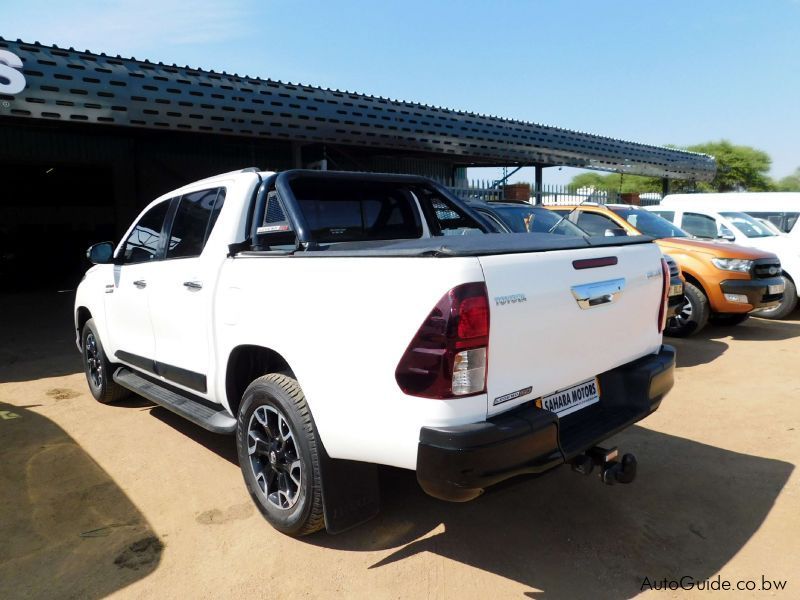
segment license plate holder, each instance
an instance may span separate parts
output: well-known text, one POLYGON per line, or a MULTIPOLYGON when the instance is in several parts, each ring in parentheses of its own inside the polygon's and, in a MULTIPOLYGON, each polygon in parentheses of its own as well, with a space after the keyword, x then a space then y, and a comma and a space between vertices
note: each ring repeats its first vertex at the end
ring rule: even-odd
POLYGON ((560 417, 562 417, 592 405, 600 401, 600 391, 598 382, 596 377, 590 379, 555 392, 542 396, 541 401, 541 407, 555 413, 560 417))
POLYGON ((785 291, 785 286, 784 282, 779 284, 769 285, 768 288, 768 294, 771 295, 782 293, 785 291))

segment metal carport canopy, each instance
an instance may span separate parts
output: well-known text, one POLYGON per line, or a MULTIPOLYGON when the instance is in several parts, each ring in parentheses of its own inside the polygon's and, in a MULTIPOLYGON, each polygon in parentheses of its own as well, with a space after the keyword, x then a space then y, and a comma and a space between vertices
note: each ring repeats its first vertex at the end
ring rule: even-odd
POLYGON ((531 123, 361 94, 144 61, 1 39, 0 48, 21 58, 26 88, 12 95, 0 93, 0 117, 209 133, 283 140, 302 144, 319 143, 401 152, 410 156, 434 155, 464 166, 559 165, 696 181, 713 179, 716 169, 715 160, 707 155, 643 144, 531 123))

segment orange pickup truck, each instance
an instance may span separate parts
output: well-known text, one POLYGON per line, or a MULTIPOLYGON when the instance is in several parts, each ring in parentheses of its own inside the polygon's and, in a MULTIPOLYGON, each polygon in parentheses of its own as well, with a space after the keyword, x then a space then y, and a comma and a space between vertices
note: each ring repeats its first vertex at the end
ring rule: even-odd
POLYGON ((646 235, 654 238, 665 254, 669 254, 677 261, 686 280, 685 289, 686 301, 682 310, 667 324, 666 334, 683 337, 699 332, 708 322, 732 325, 744 321, 753 309, 775 306, 782 298, 784 289, 779 259, 773 254, 732 244, 698 240, 663 218, 635 206, 582 204, 575 206, 550 206, 546 207, 564 216, 591 235, 646 235))

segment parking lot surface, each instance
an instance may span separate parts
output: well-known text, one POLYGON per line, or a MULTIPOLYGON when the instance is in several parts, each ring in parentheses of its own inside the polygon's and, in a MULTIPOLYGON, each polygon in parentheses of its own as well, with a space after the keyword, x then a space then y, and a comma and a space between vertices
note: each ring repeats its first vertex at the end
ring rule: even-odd
MULTIPOLYGON (((784 591, 765 592, 776 597, 799 597, 800 485, 795 467, 800 461, 800 313, 784 323, 752 319, 738 327, 710 328, 690 340, 671 340, 679 352, 676 386, 657 412, 610 442, 639 458, 639 475, 633 485, 608 487, 563 468, 539 478, 519 478, 467 504, 448 504, 426 496, 417 486, 413 473, 388 468, 382 471, 382 511, 375 520, 337 537, 322 533, 298 540, 276 533, 256 512, 242 482, 232 438, 214 435, 136 397, 112 406, 99 405, 89 395, 71 331, 71 294, 0 296, 0 572, 0 598, 145 598, 297 597, 432 598, 630 598, 664 580, 755 581, 756 590, 735 592, 735 597, 762 596, 762 580, 788 580, 784 591)), ((701 595, 696 591, 651 592, 667 597, 701 595)))

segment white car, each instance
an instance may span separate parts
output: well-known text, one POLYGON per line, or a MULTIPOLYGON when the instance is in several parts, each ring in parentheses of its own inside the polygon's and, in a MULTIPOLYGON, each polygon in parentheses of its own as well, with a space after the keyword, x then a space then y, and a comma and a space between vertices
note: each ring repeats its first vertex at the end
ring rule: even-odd
POLYGON ((300 536, 324 527, 337 532, 369 519, 379 508, 377 464, 413 469, 423 490, 439 498, 460 502, 479 496, 486 487, 516 475, 544 472, 566 463, 585 475, 596 465, 604 483, 630 483, 636 474, 636 458, 596 444, 652 413, 673 384, 675 349, 661 344, 670 274, 657 246, 644 237, 600 238, 546 234, 494 234, 475 212, 433 181, 421 177, 311 171, 263 172, 247 169, 193 183, 156 199, 146 207, 116 247, 108 241, 89 248, 92 266, 77 289, 74 326, 91 392, 99 402, 111 402, 130 390, 212 431, 235 435, 244 482, 259 509, 277 530, 300 536))
POLYGON ((719 211, 732 211, 743 212, 760 219, 768 220, 795 241, 796 245, 800 248, 800 228, 797 224, 800 213, 800 192, 739 192, 735 193, 713 193, 671 194, 666 196, 661 202, 661 206, 687 208, 700 206, 719 211))
POLYGON ((681 204, 667 202, 668 196, 662 204, 646 208, 678 226, 696 237, 732 242, 742 246, 752 247, 775 254, 779 258, 785 283, 784 295, 780 304, 773 308, 761 309, 752 313, 758 316, 773 319, 782 319, 788 317, 798 305, 798 290, 796 284, 800 275, 800 244, 785 234, 776 234, 773 229, 765 225, 754 217, 744 212, 722 209, 718 211, 702 204, 687 206, 681 204))

